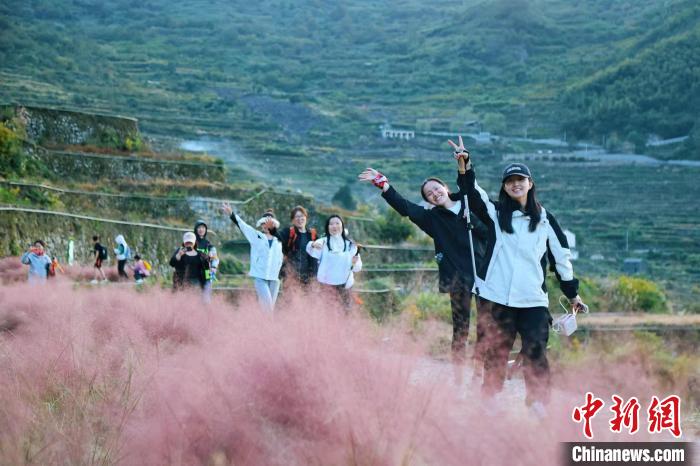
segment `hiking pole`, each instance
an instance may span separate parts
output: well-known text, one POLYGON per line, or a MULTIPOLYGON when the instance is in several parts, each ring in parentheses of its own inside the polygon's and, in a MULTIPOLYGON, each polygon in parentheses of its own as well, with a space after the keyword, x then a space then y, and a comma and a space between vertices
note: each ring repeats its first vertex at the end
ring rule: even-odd
MULTIPOLYGON (((479 298, 480 294, 479 288, 477 282, 477 274, 475 260, 473 236, 472 232, 473 228, 473 224, 471 223, 470 206, 469 208, 468 194, 464 193, 464 217, 467 221, 467 226, 470 250, 471 261, 475 287, 476 297, 479 298)), ((459 157, 466 153, 466 159, 462 158, 466 169, 466 164, 470 157, 469 153, 465 148, 461 151, 456 151, 455 156, 459 157)))
MULTIPOLYGON (((467 222, 467 227, 469 243, 470 255, 474 280, 474 286, 476 297, 475 301, 477 304, 477 314, 478 312, 478 305, 480 294, 479 286, 477 281, 478 279, 476 268, 474 248, 473 235, 472 231, 473 229, 468 198, 468 193, 464 193, 464 211, 463 215, 467 222)), ((476 380, 479 376, 479 365, 483 363, 482 357, 479 353, 479 339, 477 335, 476 346, 473 357, 473 367, 472 380, 476 380)), ((466 164, 469 159, 469 153, 465 148, 459 151, 455 151, 455 156, 459 157, 466 153, 466 159, 462 158, 466 170, 466 164)), ((481 375, 483 375, 483 365, 481 368, 481 375)), ((477 323, 477 331, 478 329, 478 321, 477 323)))

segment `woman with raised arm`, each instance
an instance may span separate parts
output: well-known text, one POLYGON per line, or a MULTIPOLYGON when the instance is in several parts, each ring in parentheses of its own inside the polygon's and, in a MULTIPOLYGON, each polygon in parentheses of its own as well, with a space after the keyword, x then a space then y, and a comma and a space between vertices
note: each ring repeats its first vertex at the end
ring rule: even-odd
POLYGON ((523 364, 527 395, 526 402, 538 415, 542 415, 550 394, 550 375, 546 352, 551 317, 548 308, 548 297, 545 285, 546 267, 548 259, 560 283, 560 288, 569 300, 574 312, 586 307, 578 295, 578 280, 574 278, 570 252, 565 235, 552 214, 544 209, 537 199, 535 185, 528 167, 520 163, 510 163, 503 171, 498 202, 490 200, 486 192, 476 184, 474 170, 460 136, 458 144, 448 141, 455 151, 455 157, 465 161, 467 175, 459 179, 461 191, 466 192, 470 208, 488 228, 490 238, 486 254, 488 264, 484 280, 476 279, 481 303, 479 310, 486 313, 488 324, 485 330, 484 379, 482 390, 486 395, 492 395, 501 390, 505 378, 509 354, 517 334, 521 336, 523 364))
MULTIPOLYGON (((453 325, 452 352, 453 360, 460 364, 464 362, 466 342, 468 336, 472 290, 474 283, 474 277, 469 238, 469 230, 470 226, 465 214, 465 204, 463 196, 455 201, 446 184, 438 178, 432 177, 425 180, 420 188, 421 196, 433 208, 427 208, 404 199, 390 184, 385 176, 373 168, 368 168, 359 175, 360 181, 369 181, 382 191, 382 196, 388 204, 402 216, 407 217, 423 231, 433 239, 439 272, 439 291, 450 295, 453 325)), ((473 229, 475 249, 482 248, 483 238, 481 232, 473 229)), ((476 269, 478 274, 481 264, 480 255, 476 254, 476 269)), ((465 176, 463 163, 459 168, 459 177, 465 176)))
POLYGON ((350 290, 354 283, 354 273, 360 272, 362 265, 358 245, 347 237, 346 230, 342 218, 338 215, 331 215, 327 220, 325 226, 325 235, 320 238, 306 244, 306 251, 310 256, 319 261, 317 279, 319 283, 335 290, 346 311, 350 309, 351 301, 350 290))
POLYGON ((280 224, 270 210, 266 211, 256 223, 257 230, 243 221, 241 217, 234 212, 230 204, 224 203, 221 210, 239 227, 244 236, 251 246, 249 275, 254 279, 254 284, 259 302, 264 311, 273 312, 279 291, 279 275, 283 260, 282 245, 278 237, 277 230, 280 224))

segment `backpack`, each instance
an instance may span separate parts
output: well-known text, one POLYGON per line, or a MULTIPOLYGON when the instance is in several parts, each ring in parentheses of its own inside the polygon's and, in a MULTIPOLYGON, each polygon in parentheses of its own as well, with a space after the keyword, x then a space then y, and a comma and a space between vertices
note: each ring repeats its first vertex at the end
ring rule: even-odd
POLYGON ((125 246, 124 254, 125 260, 130 260, 131 258, 131 249, 127 246, 125 246))
POLYGON ((144 260, 143 259, 144 268, 145 266, 146 270, 150 272, 152 270, 152 266, 151 265, 148 261, 144 260))
MULTIPOLYGON (((295 242, 297 237, 296 230, 294 226, 290 227, 288 244, 287 245, 289 250, 296 251, 296 247, 295 242)), ((317 233, 315 228, 311 228, 309 231, 311 235, 311 241, 315 241, 317 238, 317 233)))
POLYGON ((105 260, 107 260, 108 256, 108 252, 106 247, 101 245, 100 244, 99 254, 99 258, 104 261, 105 260))
POLYGON ((55 277, 56 275, 56 271, 57 261, 54 257, 54 259, 52 259, 50 263, 46 264, 47 274, 47 278, 55 277))

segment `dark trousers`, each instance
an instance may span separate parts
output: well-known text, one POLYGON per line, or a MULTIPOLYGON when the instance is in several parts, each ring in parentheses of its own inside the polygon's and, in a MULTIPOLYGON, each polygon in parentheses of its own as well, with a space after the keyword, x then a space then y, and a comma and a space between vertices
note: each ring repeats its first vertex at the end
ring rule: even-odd
POLYGON ((548 402, 550 394, 550 372, 546 354, 551 318, 547 307, 517 308, 505 306, 482 299, 479 311, 484 313, 483 320, 483 349, 484 377, 482 392, 489 397, 501 390, 506 377, 509 355, 517 334, 521 336, 522 346, 521 354, 527 395, 526 400, 528 404, 534 401, 548 402))
POLYGON ((126 260, 118 260, 118 274, 120 278, 129 278, 126 272, 125 271, 126 260))
POLYGON ((463 289, 461 290, 454 290, 449 292, 453 326, 453 334, 451 347, 453 360, 458 363, 463 363, 465 359, 465 349, 469 331, 471 295, 469 291, 463 289))

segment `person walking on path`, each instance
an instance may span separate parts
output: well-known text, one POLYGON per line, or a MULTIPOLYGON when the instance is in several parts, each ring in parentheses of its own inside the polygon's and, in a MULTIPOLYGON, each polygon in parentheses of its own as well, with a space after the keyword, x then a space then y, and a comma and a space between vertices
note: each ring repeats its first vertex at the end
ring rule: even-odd
POLYGON ((130 255, 130 251, 129 247, 126 242, 124 236, 120 234, 115 237, 115 242, 117 245, 117 247, 113 249, 118 262, 118 275, 120 280, 124 279, 128 280, 128 276, 125 270, 125 267, 130 255))
POLYGON ((108 258, 107 249, 105 246, 101 245, 99 236, 95 235, 92 238, 94 244, 93 248, 94 264, 94 277, 90 284, 98 284, 100 279, 102 283, 106 283, 108 281, 102 268, 103 262, 108 258))

